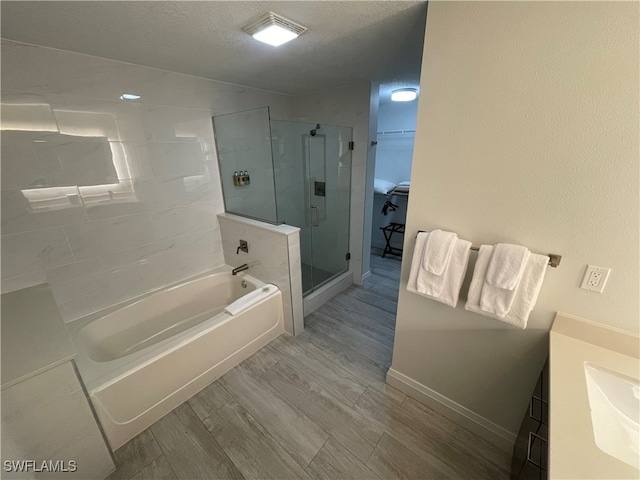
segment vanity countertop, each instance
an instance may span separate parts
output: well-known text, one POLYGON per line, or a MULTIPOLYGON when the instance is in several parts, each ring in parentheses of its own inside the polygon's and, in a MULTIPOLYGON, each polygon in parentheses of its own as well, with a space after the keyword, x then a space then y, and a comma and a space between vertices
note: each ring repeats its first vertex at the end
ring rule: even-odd
POLYGON ((638 391, 633 386, 640 377, 640 338, 636 336, 595 324, 568 315, 557 313, 550 334, 550 392, 549 479, 583 479, 640 478, 640 471, 628 463, 630 456, 632 464, 636 462, 628 438, 639 440, 640 436, 632 425, 629 431, 629 415, 634 418, 638 391), (608 385, 602 387, 592 375, 599 376, 606 382, 613 381, 614 391, 620 384, 622 394, 616 397, 608 395, 608 385), (616 433, 627 431, 626 441, 619 442, 610 435, 612 431, 616 433), (607 453, 613 444, 616 454, 607 453), (626 462, 619 458, 626 456, 626 462))
POLYGON ((70 360, 76 357, 76 351, 71 341, 48 284, 42 284, 1 295, 1 380, 3 389, 70 360))

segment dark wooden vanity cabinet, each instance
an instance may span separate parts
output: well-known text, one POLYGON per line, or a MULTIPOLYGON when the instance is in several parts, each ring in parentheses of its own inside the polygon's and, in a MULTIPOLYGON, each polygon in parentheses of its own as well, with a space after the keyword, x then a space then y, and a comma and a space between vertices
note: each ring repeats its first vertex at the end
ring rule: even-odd
POLYGON ((532 395, 528 408, 524 416, 515 445, 512 459, 511 480, 546 480, 548 476, 548 437, 549 427, 548 423, 549 401, 549 362, 548 358, 541 372, 532 395))

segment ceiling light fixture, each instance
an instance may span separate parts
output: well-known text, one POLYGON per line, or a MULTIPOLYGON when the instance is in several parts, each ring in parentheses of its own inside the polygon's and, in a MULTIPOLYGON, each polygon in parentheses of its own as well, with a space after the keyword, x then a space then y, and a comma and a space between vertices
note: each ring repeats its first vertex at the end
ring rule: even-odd
POLYGON ((121 101, 122 100, 136 100, 142 98, 138 95, 125 93, 120 96, 121 101))
POLYGON ((397 89, 392 91, 391 96, 391 101, 401 102, 410 101, 414 100, 417 96, 417 89, 413 88, 403 88, 401 89, 397 89))
POLYGON ((241 28, 257 40, 275 46, 279 46, 287 42, 296 38, 307 30, 307 28, 299 24, 272 12, 269 12, 241 28))

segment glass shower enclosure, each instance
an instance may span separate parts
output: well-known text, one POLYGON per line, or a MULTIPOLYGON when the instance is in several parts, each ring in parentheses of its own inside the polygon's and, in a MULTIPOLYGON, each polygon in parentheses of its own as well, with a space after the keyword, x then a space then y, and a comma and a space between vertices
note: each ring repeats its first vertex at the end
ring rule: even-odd
POLYGON ((351 173, 351 154, 352 128, 296 122, 271 120, 268 107, 242 112, 218 116, 213 119, 226 211, 232 213, 278 224, 286 223, 300 228, 303 295, 308 295, 349 269, 349 237, 351 173))

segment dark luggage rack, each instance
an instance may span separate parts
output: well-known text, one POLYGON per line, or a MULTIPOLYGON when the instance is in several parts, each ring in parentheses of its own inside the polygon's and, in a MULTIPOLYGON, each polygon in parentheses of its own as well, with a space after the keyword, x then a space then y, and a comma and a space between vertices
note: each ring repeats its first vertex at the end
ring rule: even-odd
POLYGON ((386 241, 386 245, 383 252, 382 257, 384 258, 386 254, 389 254, 398 256, 402 256, 403 249, 401 248, 392 247, 390 243, 392 238, 393 234, 397 233, 403 235, 404 235, 405 231, 405 224, 391 222, 390 224, 384 227, 380 227, 384 235, 386 241))

